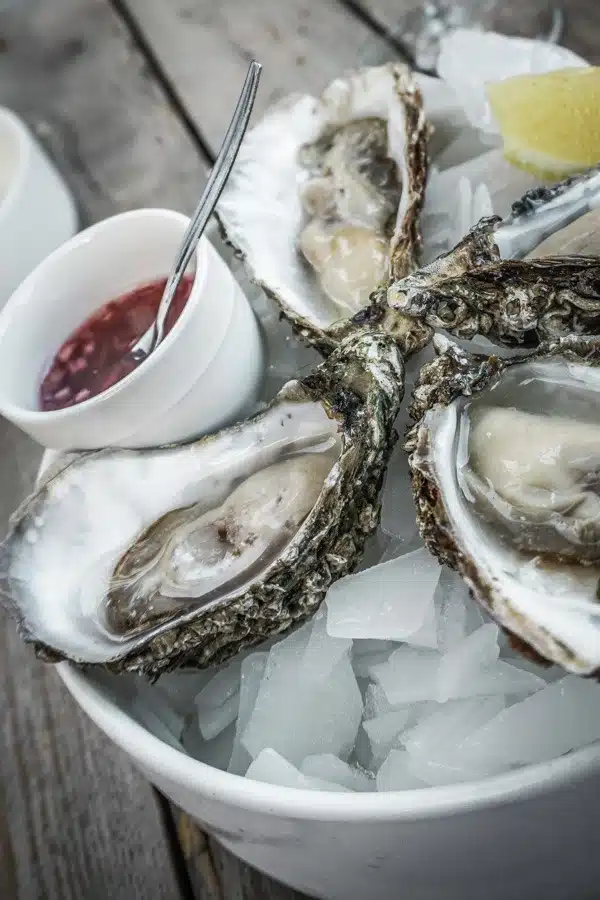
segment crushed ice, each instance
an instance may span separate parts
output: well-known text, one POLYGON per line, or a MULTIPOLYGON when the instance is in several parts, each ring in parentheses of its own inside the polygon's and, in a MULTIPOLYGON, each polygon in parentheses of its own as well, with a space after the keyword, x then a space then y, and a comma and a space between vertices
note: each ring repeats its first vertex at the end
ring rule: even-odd
POLYGON ((600 691, 594 683, 552 669, 543 669, 517 657, 500 631, 472 602, 460 577, 437 564, 424 547, 409 550, 398 540, 396 557, 339 581, 329 592, 325 605, 313 619, 288 636, 241 655, 213 672, 175 672, 152 685, 132 677, 128 706, 133 716, 164 742, 208 764, 259 781, 306 790, 348 792, 407 790, 481 780, 528 764, 550 760, 600 740, 600 691))
MULTIPOLYGON (((398 444, 389 467, 383 494, 381 527, 367 547, 360 572, 336 582, 316 618, 288 636, 240 655, 229 664, 208 672, 179 671, 151 685, 143 679, 119 678, 119 701, 137 721, 168 744, 212 766, 260 781, 300 789, 346 792, 409 790, 482 779, 528 764, 550 760, 600 740, 600 688, 595 684, 554 669, 542 669, 516 656, 501 633, 470 600, 463 580, 434 561, 417 536, 405 454, 398 444)), ((568 51, 536 42, 461 30, 442 39, 439 69, 446 83, 423 79, 425 102, 438 131, 423 220, 426 259, 450 249, 482 215, 508 215, 511 203, 537 182, 505 161, 485 101, 484 81, 584 63, 568 51)), ((264 332, 270 362, 260 404, 267 403, 287 380, 312 368, 320 358, 299 342, 263 295, 248 284, 239 266, 228 260, 250 297, 264 332)), ((408 362, 406 393, 409 397, 417 372, 431 348, 408 362)), ((396 427, 402 435, 408 419, 406 401, 396 427)))

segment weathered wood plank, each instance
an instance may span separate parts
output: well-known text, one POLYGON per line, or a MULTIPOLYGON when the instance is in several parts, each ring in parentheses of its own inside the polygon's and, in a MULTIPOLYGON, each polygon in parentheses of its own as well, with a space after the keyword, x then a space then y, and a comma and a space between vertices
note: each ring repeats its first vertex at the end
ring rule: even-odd
POLYGON ((80 203, 85 221, 93 221, 118 211, 142 205, 168 206, 190 212, 197 201, 206 175, 206 164, 149 73, 145 61, 133 45, 126 30, 106 0, 23 0, 0 11, 0 102, 26 118, 50 150, 80 203))
POLYGON ((264 67, 255 108, 255 115, 290 91, 319 91, 339 73, 358 65, 365 45, 379 42, 369 27, 362 23, 338 0, 286 0, 282 3, 275 0, 222 0, 218 3, 202 0, 118 0, 129 10, 152 47, 164 71, 213 152, 219 147, 250 59, 255 56, 264 67))
MULTIPOLYGON (((52 670, 36 662, 3 617, 0 650, 0 673, 4 687, 0 699, 0 752, 2 760, 2 791, 0 795, 0 897, 52 900, 149 897, 173 900, 181 895, 154 792, 125 759, 76 708, 52 670)), ((85 222, 137 205, 165 205, 188 211, 194 204, 206 173, 206 163, 147 70, 146 62, 133 45, 125 27, 105 0, 24 0, 0 11, 0 102, 11 107, 29 121, 53 155, 77 198, 85 222)), ((0 427, 0 525, 31 484, 41 451, 17 431, 4 423, 0 427)))
POLYGON ((215 867, 207 835, 200 829, 186 813, 173 806, 172 811, 175 820, 179 842, 188 873, 190 882, 195 896, 201 900, 229 900, 229 895, 225 894, 220 875, 215 867))
MULTIPOLYGON (((554 6, 561 7, 565 16, 565 30, 561 42, 596 65, 600 60, 600 5, 594 0, 559 0, 555 3, 545 3, 540 0, 519 0, 518 4, 503 2, 497 2, 493 11, 485 16, 485 25, 503 33, 536 37, 545 32, 550 21, 549 10, 554 6)), ((402 43, 404 35, 402 26, 410 20, 410 14, 422 7, 422 0, 352 0, 352 4, 358 6, 379 25, 383 27, 402 43)), ((478 6, 473 0, 465 0, 457 5, 468 9, 469 5, 478 6)))
POLYGON ((187 865, 189 876, 195 895, 203 900, 309 900, 304 896, 276 882, 242 862, 223 848, 216 839, 204 834, 185 813, 173 807, 174 815, 181 849, 187 865))
POLYGON ((222 885, 223 895, 223 900, 310 900, 306 896, 276 882, 242 862, 226 850, 213 838, 209 837, 208 842, 212 859, 222 885))
MULTIPOLYGON (((180 894, 153 790, 140 775, 134 772, 125 757, 86 719, 68 696, 53 669, 34 660, 32 652, 21 643, 11 622, 0 616, 0 670, 3 688, 0 698, 0 750, 2 781, 0 796, 0 896, 9 900, 66 900, 145 897, 175 900, 180 894)), ((39 448, 4 422, 0 427, 0 516, 3 526, 26 486, 31 484, 40 456, 39 448)))

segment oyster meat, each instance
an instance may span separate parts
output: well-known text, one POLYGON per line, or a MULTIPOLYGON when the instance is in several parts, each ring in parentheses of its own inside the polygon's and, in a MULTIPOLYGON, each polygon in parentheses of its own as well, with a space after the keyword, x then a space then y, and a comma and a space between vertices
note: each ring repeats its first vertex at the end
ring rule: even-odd
MULTIPOLYGON (((399 278, 416 268, 420 244, 419 219, 425 188, 429 129, 423 112, 421 94, 405 66, 392 63, 355 72, 330 84, 320 98, 294 95, 273 107, 247 135, 216 211, 225 237, 240 254, 251 277, 272 297, 297 331, 325 356, 354 330, 369 327, 363 319, 355 325, 350 319, 368 303, 371 293, 391 276, 399 278)), ((429 328, 395 313, 385 322, 403 350, 412 350, 424 345, 432 334, 429 328)))
POLYGON ((351 122, 334 132, 329 141, 320 140, 317 144, 303 148, 300 158, 306 160, 311 169, 317 168, 317 173, 306 182, 301 191, 301 198, 305 211, 311 218, 299 235, 299 248, 319 276, 321 287, 343 318, 351 316, 367 304, 371 293, 385 278, 389 270, 389 249, 402 188, 396 163, 388 155, 388 126, 383 119, 372 118, 351 122))
POLYGON ((596 169, 551 187, 531 191, 513 205, 511 216, 505 220, 494 217, 482 220, 453 251, 431 265, 390 285, 386 299, 399 313, 425 322, 435 329, 443 329, 461 338, 469 338, 480 333, 498 344, 536 346, 541 342, 573 334, 600 334, 600 171, 596 169))
POLYGON ((383 476, 395 439, 393 425, 403 392, 403 363, 396 345, 388 336, 374 332, 348 339, 305 379, 287 383, 267 409, 242 423, 192 443, 143 451, 110 449, 71 455, 52 467, 34 493, 15 514, 2 553, 10 604, 26 640, 34 642, 40 654, 51 661, 66 658, 80 664, 101 664, 116 672, 128 670, 159 674, 180 665, 210 666, 311 616, 333 581, 352 570, 360 557, 365 540, 377 525, 383 476))
POLYGON ((583 675, 600 673, 600 339, 572 337, 541 345, 533 354, 500 360, 497 356, 470 355, 445 338, 434 338, 438 357, 422 369, 410 414, 416 422, 406 437, 419 529, 430 550, 462 575, 475 597, 507 631, 544 659, 583 675))

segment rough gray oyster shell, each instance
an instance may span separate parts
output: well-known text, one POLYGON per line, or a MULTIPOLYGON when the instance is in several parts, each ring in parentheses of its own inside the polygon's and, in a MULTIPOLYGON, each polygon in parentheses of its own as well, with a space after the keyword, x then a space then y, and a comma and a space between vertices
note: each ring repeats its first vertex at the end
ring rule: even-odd
POLYGON ((331 583, 351 571, 360 558, 364 542, 378 524, 382 480, 396 436, 393 425, 403 393, 403 362, 397 347, 387 335, 374 333, 349 339, 307 377, 287 383, 266 410, 233 427, 191 443, 143 451, 109 449, 72 455, 52 467, 35 491, 15 513, 2 551, 10 611, 16 616, 22 635, 46 661, 69 659, 80 665, 101 665, 114 672, 141 671, 154 676, 182 665, 207 666, 223 661, 245 647, 286 630, 314 614, 331 583))
POLYGON ((387 302, 400 313, 423 321, 434 329, 442 329, 461 338, 471 338, 478 333, 499 344, 535 346, 540 342, 572 334, 600 334, 600 231, 594 231, 600 222, 600 172, 595 169, 550 188, 541 188, 531 191, 513 205, 511 216, 505 220, 494 217, 482 220, 456 248, 431 265, 391 284, 387 294, 387 302), (580 255, 584 251, 595 255, 580 255))
POLYGON ((542 345, 530 355, 501 359, 497 356, 471 355, 440 335, 433 340, 438 358, 423 367, 413 395, 411 415, 416 424, 408 430, 406 441, 419 529, 430 551, 461 574, 475 599, 512 635, 519 647, 542 659, 554 662, 575 673, 587 675, 600 672, 600 443, 600 338, 567 337, 542 345))
MULTIPOLYGON (((392 276, 398 278, 417 268, 420 240, 419 219, 425 188, 429 129, 423 112, 421 94, 405 65, 393 63, 361 70, 332 82, 319 98, 294 94, 270 109, 246 137, 216 211, 225 238, 241 256, 251 278, 265 290, 299 334, 326 356, 354 330, 350 321, 353 304, 356 311, 366 304, 370 292, 392 276), (360 303, 355 295, 337 303, 331 298, 349 273, 337 276, 338 267, 347 263, 352 263, 361 286, 360 303), (373 285, 363 284, 365 267, 374 255, 379 259, 373 270, 373 285), (388 159, 382 159, 381 142, 387 138, 388 159), (363 234, 377 237, 375 250, 363 234), (389 171, 393 159, 397 172, 389 171)), ((393 312, 386 323, 403 350, 417 349, 430 339, 431 329, 393 312)))

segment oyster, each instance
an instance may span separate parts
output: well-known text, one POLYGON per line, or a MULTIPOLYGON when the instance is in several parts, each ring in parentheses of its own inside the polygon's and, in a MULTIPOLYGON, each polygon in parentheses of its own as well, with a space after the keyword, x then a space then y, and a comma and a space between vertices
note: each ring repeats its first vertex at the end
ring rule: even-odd
POLYGON ((304 380, 288 382, 265 411, 216 435, 183 445, 140 451, 111 449, 72 455, 55 466, 14 516, 3 549, 10 607, 17 616, 23 636, 50 662, 66 658, 80 664, 101 664, 115 671, 141 671, 156 675, 183 664, 201 667, 222 661, 243 648, 289 628, 313 614, 333 581, 352 570, 359 559, 365 539, 377 527, 382 480, 395 437, 393 426, 403 391, 403 362, 395 343, 386 335, 374 333, 349 339, 304 380))
MULTIPOLYGON (((350 319, 366 305, 372 292, 391 276, 398 278, 415 269, 420 245, 419 220, 426 180, 428 127, 423 113, 421 95, 405 66, 394 63, 362 70, 331 82, 320 98, 294 95, 273 107, 247 135, 216 211, 226 240, 240 253, 252 278, 273 298, 297 331, 326 356, 355 329, 350 319)), ((418 349, 430 339, 431 329, 394 312, 385 323, 404 350, 418 349)))
POLYGON ((462 338, 484 335, 498 344, 536 346, 540 342, 572 334, 600 334, 600 256, 591 255, 600 252, 600 171, 595 169, 585 174, 569 179, 553 187, 532 190, 513 206, 511 217, 503 221, 494 217, 482 220, 454 250, 431 265, 390 285, 386 299, 397 311, 462 338))
POLYGON ((533 354, 500 360, 497 356, 471 355, 439 335, 434 340, 438 357, 422 369, 410 412, 416 423, 408 432, 406 440, 420 531, 430 550, 462 575, 474 596, 510 634, 541 657, 578 674, 600 673, 600 403, 600 339, 571 336, 540 346, 533 354))

